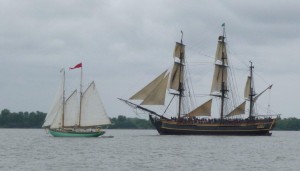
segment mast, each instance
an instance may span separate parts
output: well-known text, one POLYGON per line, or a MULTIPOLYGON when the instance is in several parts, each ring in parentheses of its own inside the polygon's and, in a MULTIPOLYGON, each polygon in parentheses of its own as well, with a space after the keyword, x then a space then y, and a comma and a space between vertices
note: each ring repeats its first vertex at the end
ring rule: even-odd
POLYGON ((81 120, 82 108, 82 99, 83 95, 82 90, 82 67, 81 65, 81 69, 80 82, 80 102, 79 106, 80 104, 79 115, 79 128, 81 124, 81 120))
POLYGON ((249 61, 250 63, 250 95, 249 93, 250 99, 250 106, 249 117, 251 120, 253 111, 254 100, 253 98, 255 95, 253 86, 252 82, 253 84, 253 70, 254 66, 253 66, 251 61, 249 61))
POLYGON ((221 84, 222 82, 221 87, 221 110, 220 119, 223 120, 224 114, 224 107, 225 95, 226 91, 228 91, 225 86, 224 74, 225 66, 226 68, 225 63, 225 58, 226 60, 225 55, 223 49, 225 45, 225 40, 224 42, 225 36, 225 23, 222 24, 223 30, 223 35, 221 36, 222 48, 221 50, 222 54, 222 58, 221 56, 222 62, 222 66, 221 64, 222 68, 221 66, 222 70, 221 68, 222 73, 221 84))
MULTIPOLYGON (((180 47, 180 59, 179 57, 180 61, 179 76, 179 98, 178 113, 178 119, 180 118, 181 110, 182 103, 183 89, 184 91, 183 86, 182 77, 183 67, 182 68, 183 64, 183 55, 184 55, 182 51, 182 47, 181 45, 180 47)), ((183 33, 181 30, 181 44, 182 46, 183 42, 183 33)))
POLYGON ((65 111, 64 113, 65 109, 65 72, 64 67, 63 70, 62 68, 60 72, 63 72, 63 99, 62 104, 63 102, 62 106, 63 110, 62 108, 62 129, 64 126, 64 119, 65 111))

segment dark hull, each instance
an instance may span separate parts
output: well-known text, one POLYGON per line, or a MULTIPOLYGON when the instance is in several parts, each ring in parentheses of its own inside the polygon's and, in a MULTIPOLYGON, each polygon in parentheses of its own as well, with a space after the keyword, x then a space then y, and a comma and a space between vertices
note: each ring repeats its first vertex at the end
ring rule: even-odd
POLYGON ((199 123, 189 123, 177 122, 169 120, 156 118, 150 115, 150 120, 157 130, 161 135, 239 135, 237 136, 246 135, 253 136, 258 135, 265 136, 269 136, 273 133, 270 132, 275 125, 275 118, 267 121, 257 121, 238 123, 233 124, 231 123, 223 123, 225 124, 217 123, 212 124, 210 123, 201 124, 199 123))

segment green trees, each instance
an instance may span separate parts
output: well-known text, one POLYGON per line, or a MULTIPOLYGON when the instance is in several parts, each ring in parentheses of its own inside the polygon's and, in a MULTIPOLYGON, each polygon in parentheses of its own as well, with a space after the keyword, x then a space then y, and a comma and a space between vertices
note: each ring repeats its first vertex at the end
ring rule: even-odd
POLYGON ((150 122, 151 121, 143 119, 135 118, 126 118, 126 116, 120 115, 116 118, 111 118, 112 125, 109 126, 109 129, 152 129, 154 128, 150 122))
MULTIPOLYGON (((5 109, 1 111, 0 118, 0 128, 41 128, 43 123, 46 116, 46 113, 40 112, 39 111, 33 112, 19 112, 17 113, 13 112, 13 113, 8 110, 9 109, 5 109)), ((152 129, 153 127, 150 121, 144 119, 134 118, 128 118, 125 116, 121 115, 116 118, 111 118, 112 125, 111 125, 107 128, 112 129, 152 129)))
POLYGON ((296 131, 300 130, 300 119, 298 119, 294 117, 290 118, 288 118, 280 119, 278 120, 276 125, 274 129, 275 130, 287 130, 292 131, 290 130, 296 131))
POLYGON ((47 113, 39 112, 39 111, 28 113, 29 112, 24 112, 12 113, 7 109, 5 109, 1 111, 0 120, 0 128, 41 128, 42 125, 44 121, 46 114, 47 113))
MULTIPOLYGON (((41 128, 42 125, 46 116, 46 113, 40 112, 39 111, 33 112, 21 112, 15 113, 17 112, 11 112, 7 109, 5 109, 1 111, 0 118, 0 128, 41 128)), ((136 118, 127 118, 126 116, 120 115, 116 117, 111 118, 112 125, 109 126, 108 129, 154 129, 153 125, 151 124, 149 120, 136 118)), ((285 119, 278 118, 276 125, 274 129, 275 130, 300 131, 300 119, 293 117, 291 118, 283 118, 285 119)))

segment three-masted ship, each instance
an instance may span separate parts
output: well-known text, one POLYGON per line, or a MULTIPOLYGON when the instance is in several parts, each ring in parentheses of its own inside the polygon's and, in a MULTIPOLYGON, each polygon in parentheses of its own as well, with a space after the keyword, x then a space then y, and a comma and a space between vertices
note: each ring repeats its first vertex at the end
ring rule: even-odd
POLYGON ((230 109, 229 105, 230 101, 238 101, 229 93, 236 90, 230 89, 229 68, 229 62, 226 49, 225 24, 223 27, 223 34, 219 36, 214 63, 214 71, 210 95, 210 99, 199 106, 186 113, 184 109, 184 98, 190 94, 185 92, 188 87, 185 83, 185 71, 186 67, 185 56, 185 46, 182 41, 182 36, 180 42, 176 42, 174 53, 174 64, 172 69, 165 71, 128 100, 119 99, 132 107, 147 112, 150 120, 160 134, 173 135, 272 135, 271 131, 274 127, 276 122, 276 115, 261 115, 254 112, 254 107, 257 100, 263 93, 272 87, 272 85, 269 86, 259 94, 255 94, 253 76, 253 66, 250 60, 250 73, 247 80, 244 92, 244 98, 243 102, 230 109), (165 105, 165 101, 166 91, 173 97, 167 106, 165 112, 174 98, 177 98, 177 114, 173 117, 167 117, 163 114, 158 113, 145 107, 145 105, 165 105), (212 105, 215 100, 219 107, 219 117, 215 118, 212 117, 212 105), (143 100, 140 104, 133 103, 132 100, 143 100), (240 117, 246 115, 246 103, 248 107, 247 117, 240 117))
POLYGON ((62 76, 62 80, 57 94, 55 98, 54 103, 47 114, 45 121, 42 127, 48 130, 50 134, 56 137, 97 137, 102 135, 106 132, 101 129, 101 126, 107 125, 111 124, 110 120, 107 115, 104 107, 97 90, 94 81, 89 85, 85 91, 82 91, 82 65, 81 63, 70 69, 81 68, 80 89, 79 93, 75 89, 68 98, 65 98, 65 70, 63 69, 61 70, 62 76))

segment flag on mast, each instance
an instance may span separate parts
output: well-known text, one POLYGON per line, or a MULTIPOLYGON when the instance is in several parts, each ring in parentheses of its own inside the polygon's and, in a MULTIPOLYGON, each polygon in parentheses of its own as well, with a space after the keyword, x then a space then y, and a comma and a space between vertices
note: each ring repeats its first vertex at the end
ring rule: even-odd
POLYGON ((69 67, 69 69, 73 69, 80 68, 82 67, 82 63, 80 63, 78 64, 73 67, 69 67))

